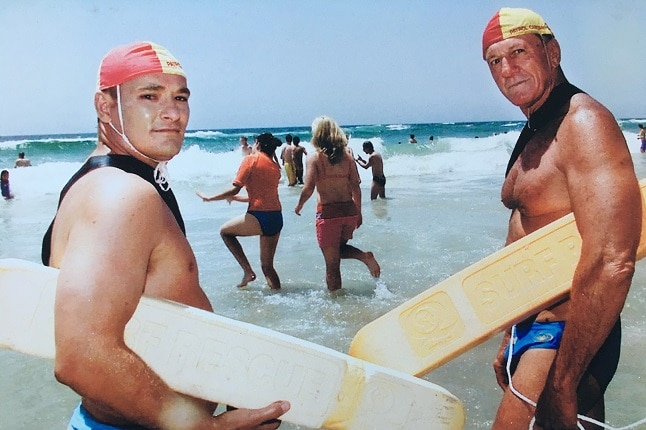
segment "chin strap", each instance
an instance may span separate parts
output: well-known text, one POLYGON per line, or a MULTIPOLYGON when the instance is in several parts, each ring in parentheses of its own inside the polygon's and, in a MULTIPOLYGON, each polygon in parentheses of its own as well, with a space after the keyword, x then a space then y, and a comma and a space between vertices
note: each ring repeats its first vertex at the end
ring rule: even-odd
POLYGON ((155 182, 158 184, 163 191, 168 191, 170 188, 169 178, 169 174, 166 161, 162 161, 157 164, 153 173, 155 182))

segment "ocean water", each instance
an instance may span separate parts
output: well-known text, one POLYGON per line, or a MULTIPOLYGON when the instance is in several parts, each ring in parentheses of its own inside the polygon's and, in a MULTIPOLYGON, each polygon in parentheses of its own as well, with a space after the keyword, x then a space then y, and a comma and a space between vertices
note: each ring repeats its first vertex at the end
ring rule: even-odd
MULTIPOLYGON (((506 162, 523 125, 522 121, 443 124, 392 124, 344 126, 351 137, 349 146, 360 155, 363 140, 371 140, 384 159, 387 200, 369 201, 370 171, 360 169, 362 180, 364 225, 356 231, 352 243, 360 248, 373 251, 382 268, 382 279, 376 283, 362 264, 353 260, 341 263, 345 295, 334 299, 326 293, 324 263, 314 235, 314 200, 308 202, 300 218, 293 213, 301 188, 288 188, 282 179, 279 190, 285 221, 276 256, 276 266, 284 291, 271 295, 259 269, 258 237, 241 239, 244 249, 260 278, 243 291, 235 288, 243 273, 218 236, 219 227, 228 219, 245 212, 246 204, 219 202, 204 203, 193 192, 198 189, 211 194, 229 186, 241 161, 237 138, 269 131, 283 139, 288 132, 300 136, 304 147, 311 152, 309 128, 305 127, 263 129, 199 130, 188 132, 182 152, 169 163, 171 181, 187 226, 187 235, 197 257, 201 282, 218 314, 263 326, 346 353, 354 335, 361 327, 401 303, 502 247, 509 213, 500 202, 499 194, 506 162), (408 144, 409 134, 415 134, 418 144, 408 144)), ((0 137, 0 168, 9 170, 13 201, 0 201, 0 258, 16 257, 39 262, 41 238, 55 212, 60 189, 93 149, 96 140, 93 134, 0 137), (13 170, 13 163, 19 151, 25 151, 34 167, 13 170)), ((54 380, 51 362, 0 349, 0 429, 63 429, 79 396, 54 380)), ((607 393, 607 421, 617 428, 646 417, 646 393, 642 354, 646 349, 646 263, 639 263, 623 315, 624 339, 619 370, 607 393)), ((448 389, 463 402, 467 410, 467 429, 490 429, 501 394, 490 366, 501 339, 497 336, 423 377, 448 389)), ((642 119, 619 120, 632 153, 638 178, 646 178, 646 156, 638 152, 637 125, 642 119)), ((301 428, 284 422, 282 429, 301 428)))

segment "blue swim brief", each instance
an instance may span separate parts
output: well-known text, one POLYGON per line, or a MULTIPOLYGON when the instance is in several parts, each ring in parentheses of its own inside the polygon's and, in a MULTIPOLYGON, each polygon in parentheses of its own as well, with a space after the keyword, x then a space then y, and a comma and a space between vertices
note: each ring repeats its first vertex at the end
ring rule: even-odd
MULTIPOLYGON (((515 340, 512 357, 517 360, 525 351, 532 349, 558 349, 565 324, 564 320, 554 322, 534 322, 531 324, 520 324, 516 326, 515 340)), ((505 360, 507 360, 509 353, 509 345, 505 351, 505 360)))
POLYGON ((74 411, 69 423, 67 430, 123 430, 122 428, 116 427, 98 422, 93 418, 80 403, 74 411))
POLYGON ((255 217, 258 221, 260 225, 262 232, 263 236, 272 236, 278 234, 282 230, 283 224, 283 219, 281 211, 247 211, 247 213, 255 217))
MULTIPOLYGON (((516 367, 521 355, 529 349, 558 349, 565 325, 564 320, 554 322, 534 322, 530 324, 520 324, 516 326, 516 341, 513 347, 512 360, 512 370, 516 367)), ((605 392, 617 369, 620 356, 621 336, 621 322, 619 318, 608 336, 591 361, 587 369, 588 373, 593 376, 599 385, 602 394, 605 392)), ((505 351, 505 360, 507 360, 509 351, 509 344, 505 351)))

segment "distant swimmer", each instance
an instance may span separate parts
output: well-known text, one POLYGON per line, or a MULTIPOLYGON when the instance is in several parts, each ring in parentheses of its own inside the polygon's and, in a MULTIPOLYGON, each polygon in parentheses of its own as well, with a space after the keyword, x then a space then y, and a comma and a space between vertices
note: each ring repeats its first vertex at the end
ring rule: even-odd
POLYGON ((288 181, 288 186, 294 186, 296 183, 296 177, 294 168, 293 153, 294 149, 292 143, 293 138, 291 134, 287 134, 285 138, 286 146, 282 149, 280 158, 281 158, 285 171, 288 181))
POLYGON ((275 150, 281 144, 280 139, 276 138, 270 133, 263 133, 257 137, 255 149, 251 155, 244 157, 231 188, 213 196, 207 196, 198 191, 196 193, 203 201, 232 200, 248 202, 247 212, 226 222, 220 229, 220 234, 225 244, 245 273, 237 288, 241 288, 256 279, 256 275, 251 266, 237 237, 242 236, 260 236, 260 251, 261 267, 269 286, 273 290, 281 289, 280 280, 274 266, 274 258, 283 225, 282 209, 278 193, 278 185, 280 178, 280 167, 274 159, 275 150), (248 197, 239 197, 238 194, 244 186, 247 191, 248 197))
POLYGON ((296 179, 298 184, 304 184, 303 179, 304 168, 303 161, 303 155, 307 155, 306 149, 302 146, 300 146, 300 136, 293 136, 293 143, 294 146, 293 151, 293 155, 294 167, 296 179))
POLYGON ((386 178, 383 171, 383 160, 381 154, 374 150, 374 146, 371 141, 365 141, 363 144, 363 152, 369 155, 368 160, 363 160, 361 156, 356 157, 356 162, 365 169, 372 168, 373 179, 371 189, 371 200, 375 200, 379 197, 385 200, 385 190, 386 178))
POLYGON ((1 193, 2 197, 6 200, 12 199, 14 197, 10 190, 9 174, 9 170, 2 170, 1 174, 0 175, 0 183, 1 193))
POLYGON ((638 124, 639 130, 640 128, 638 139, 642 140, 641 141, 640 152, 645 154, 646 150, 646 130, 643 125, 644 124, 638 124))
POLYGON ((252 148, 248 143, 248 138, 245 136, 241 136, 239 140, 240 145, 241 153, 244 156, 248 155, 252 153, 252 148))
POLYGON ((416 144, 417 142, 417 141, 414 134, 410 134, 409 141, 410 144, 416 144))
POLYGON ((27 158, 25 158, 25 153, 21 151, 18 155, 18 157, 15 162, 15 168, 20 167, 27 167, 31 166, 31 161, 27 158))

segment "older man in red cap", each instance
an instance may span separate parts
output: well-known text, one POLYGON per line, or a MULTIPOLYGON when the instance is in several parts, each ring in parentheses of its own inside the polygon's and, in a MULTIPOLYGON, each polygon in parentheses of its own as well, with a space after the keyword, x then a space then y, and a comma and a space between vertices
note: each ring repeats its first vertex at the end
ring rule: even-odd
POLYGON ((547 308, 507 331, 494 365, 497 379, 504 392, 493 429, 527 429, 533 419, 537 429, 577 429, 578 418, 586 428, 598 428, 577 414, 600 420, 604 420, 604 392, 617 367, 621 334, 619 317, 631 283, 641 228, 641 199, 631 157, 622 133, 613 115, 597 101, 568 82, 561 68, 561 49, 550 28, 540 16, 527 9, 502 8, 487 24, 482 40, 483 56, 500 91, 513 104, 519 107, 527 119, 508 165, 501 195, 502 201, 511 211, 507 239, 509 244, 573 211, 582 240, 582 251, 575 271, 569 298, 547 308))
POLYGON ((60 269, 55 306, 56 378, 82 396, 82 402, 73 414, 69 428, 76 429, 274 429, 281 423, 276 419, 289 409, 289 402, 276 402, 262 409, 239 409, 213 417, 216 405, 176 393, 124 343, 124 330, 143 294, 175 301, 206 310, 213 310, 199 283, 195 257, 185 235, 184 224, 176 201, 168 182, 165 164, 180 151, 189 117, 189 92, 185 75, 180 63, 163 47, 150 42, 139 42, 113 49, 104 58, 99 69, 99 84, 95 99, 102 155, 93 154, 63 189, 57 213, 43 241, 43 263, 60 269))

